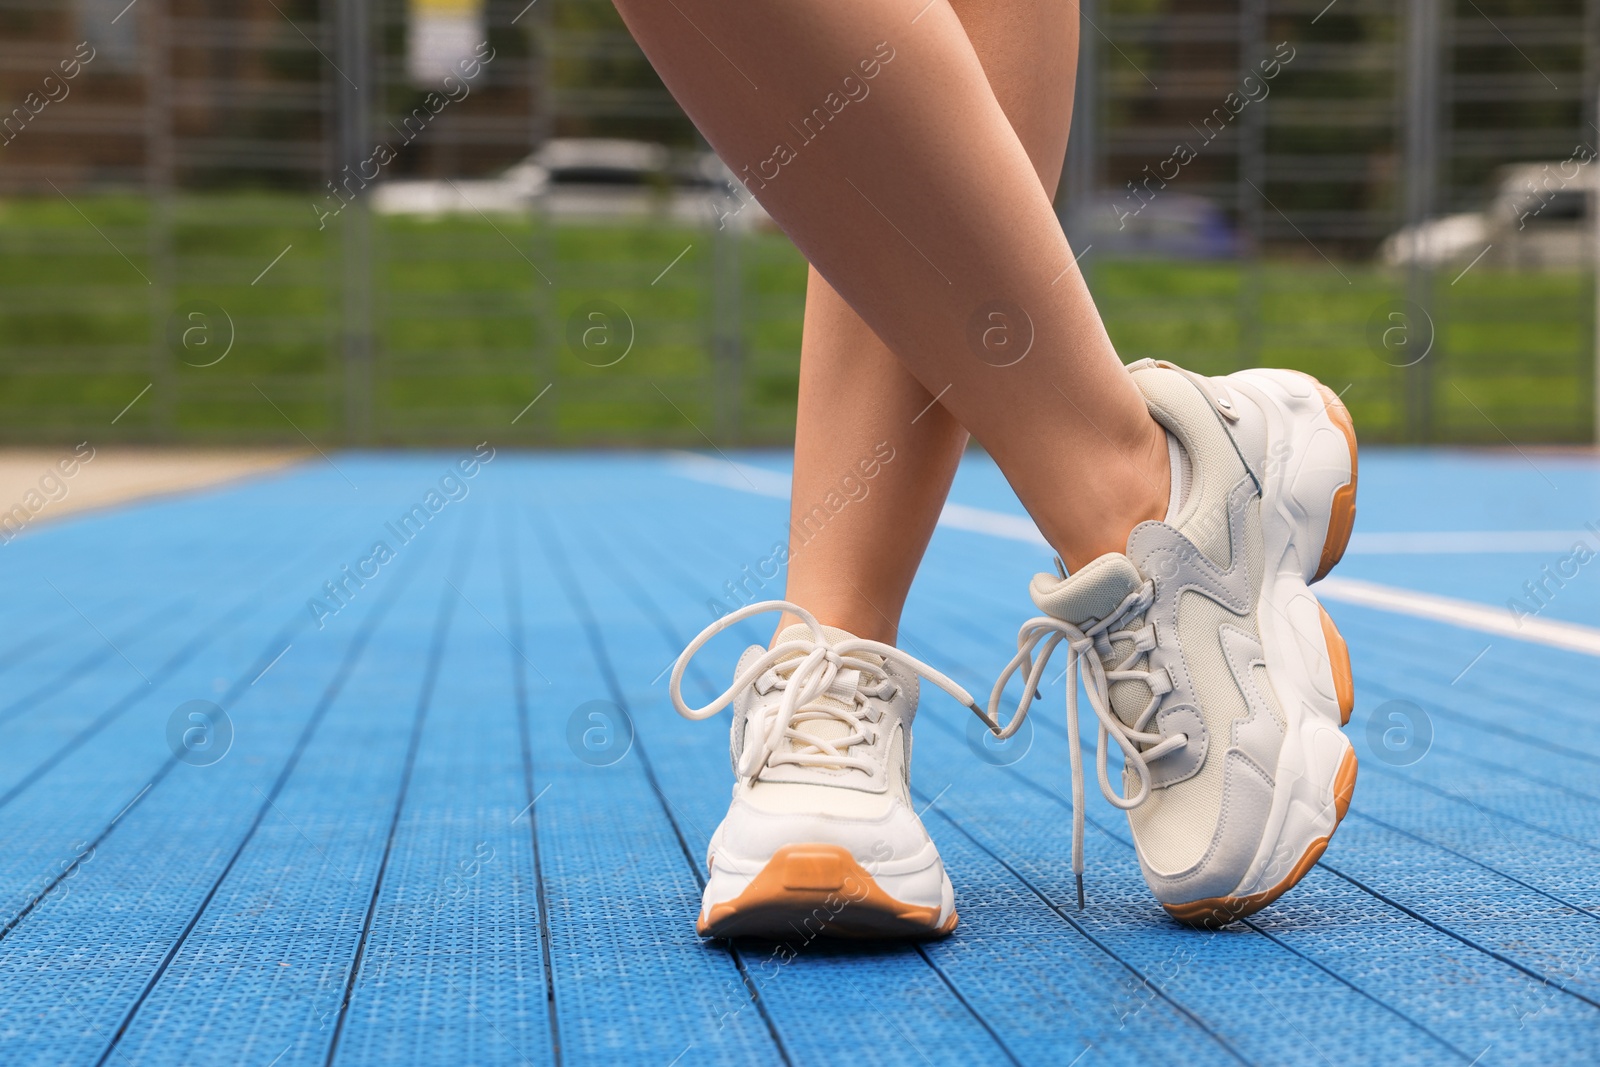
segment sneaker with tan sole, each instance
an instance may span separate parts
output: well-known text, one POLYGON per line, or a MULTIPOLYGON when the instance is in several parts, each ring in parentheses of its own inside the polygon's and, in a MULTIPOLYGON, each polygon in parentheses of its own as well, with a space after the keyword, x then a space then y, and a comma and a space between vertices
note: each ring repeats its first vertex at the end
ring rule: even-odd
POLYGON ((707 856, 708 877, 696 929, 705 937, 753 936, 789 941, 818 937, 919 937, 949 933, 957 923, 953 890, 938 853, 910 800, 911 727, 917 707, 920 674, 976 711, 971 695, 939 672, 894 647, 822 625, 804 609, 783 601, 751 604, 714 622, 692 641, 675 663, 668 688, 676 711, 691 719, 705 719, 732 703, 731 755, 736 778, 729 812, 710 839, 707 856), (784 610, 805 621, 783 629, 770 649, 751 645, 740 658, 732 685, 710 704, 692 709, 682 700, 681 681, 689 660, 715 634, 750 615, 784 610))
MULTIPOLYGON (((1217 927, 1262 909, 1298 882, 1318 860, 1351 802, 1357 759, 1342 731, 1354 703, 1346 645, 1309 586, 1339 561, 1353 528, 1357 446, 1349 413, 1330 390, 1298 371, 1256 369, 1208 379, 1164 363, 1142 361, 1129 367, 1154 417, 1167 430, 1174 476, 1166 520, 1143 522, 1129 536, 1126 552, 1102 555, 1069 576, 1036 575, 1029 592, 1043 615, 1023 625, 1016 656, 994 687, 987 719, 994 721, 1006 680, 1021 670, 1027 693, 1003 736, 1020 725, 1052 649, 1065 641, 1099 725, 1097 760, 1100 787, 1112 804, 1127 811, 1144 878, 1168 914, 1191 925, 1217 927), (1122 789, 1112 788, 1107 768, 1108 740, 1123 753, 1122 789)), ((1082 902, 1083 780, 1079 745, 1071 745, 1074 808, 1073 861, 1082 902)), ((1077 684, 1067 684, 1068 727, 1077 739, 1077 684)))

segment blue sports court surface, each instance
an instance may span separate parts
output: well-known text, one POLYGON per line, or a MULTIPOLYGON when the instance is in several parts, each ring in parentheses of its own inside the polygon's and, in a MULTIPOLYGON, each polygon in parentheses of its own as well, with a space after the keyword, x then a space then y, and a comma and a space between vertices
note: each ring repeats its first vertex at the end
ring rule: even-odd
MULTIPOLYGON (((961 924, 948 939, 920 944, 725 944, 694 935, 704 850, 730 790, 726 721, 683 722, 667 703, 667 666, 717 609, 782 594, 773 549, 786 535, 787 455, 498 455, 460 475, 461 453, 335 454, 269 477, 35 525, 0 549, 0 1064, 766 1064, 1555 1064, 1600 1062, 1600 530, 1600 464, 1580 455, 1369 451, 1362 458, 1357 537, 1323 597, 1350 644, 1358 694, 1349 730, 1362 763, 1351 813, 1317 869, 1279 903, 1219 933, 1181 928, 1164 915, 1141 882, 1124 819, 1090 785, 1087 910, 1077 910, 1069 862, 1070 795, 1059 676, 1015 747, 987 749, 971 714, 927 686, 917 728, 913 789, 955 884, 961 924)), ((908 609, 902 645, 984 694, 1031 611, 1025 581, 1050 562, 992 464, 977 456, 966 463, 908 609)), ((724 686, 740 648, 771 636, 765 617, 714 643, 689 672, 685 696, 699 703, 724 686)))

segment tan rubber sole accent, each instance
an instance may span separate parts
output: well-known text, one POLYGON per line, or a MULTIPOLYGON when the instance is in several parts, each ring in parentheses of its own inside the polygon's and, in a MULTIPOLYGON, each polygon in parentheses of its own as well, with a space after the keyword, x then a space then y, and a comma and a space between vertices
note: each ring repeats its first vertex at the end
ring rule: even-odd
POLYGON ((953 910, 945 924, 939 924, 939 908, 911 905, 889 896, 843 846, 820 844, 800 844, 781 847, 763 869, 738 897, 715 906, 696 921, 700 936, 723 937, 757 937, 783 941, 821 936, 837 938, 916 938, 942 936, 953 931, 959 919, 953 910))
POLYGON ((1334 492, 1328 530, 1318 568, 1311 581, 1315 582, 1326 576, 1342 557, 1347 547, 1353 530, 1356 512, 1357 468, 1358 447, 1353 421, 1347 409, 1337 394, 1319 382, 1318 388, 1322 396, 1327 413, 1334 424, 1345 436, 1351 459, 1351 480, 1334 492))
POLYGON ((1354 705, 1353 676, 1347 644, 1328 613, 1319 602, 1318 608, 1322 630, 1327 648, 1342 725, 1348 725, 1354 705))
POLYGON ((1310 871, 1324 852, 1332 835, 1347 813, 1353 794, 1357 771, 1357 761, 1353 748, 1346 754, 1334 781, 1336 820, 1334 830, 1313 842, 1284 880, 1270 889, 1243 897, 1217 897, 1176 905, 1161 905, 1172 917, 1185 924, 1206 929, 1218 929, 1258 911, 1272 903, 1295 885, 1310 871))

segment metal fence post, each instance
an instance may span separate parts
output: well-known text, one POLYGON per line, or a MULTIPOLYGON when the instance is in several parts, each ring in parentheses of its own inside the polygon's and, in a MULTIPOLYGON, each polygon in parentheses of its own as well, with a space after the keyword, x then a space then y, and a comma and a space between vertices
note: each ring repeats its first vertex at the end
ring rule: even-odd
POLYGON ((743 365, 746 354, 742 331, 742 305, 743 291, 740 249, 740 232, 736 226, 718 224, 712 234, 711 342, 717 433, 722 440, 736 444, 742 437, 743 365))
MULTIPOLYGON (((1101 150, 1098 116, 1099 101, 1097 35, 1090 30, 1091 22, 1098 14, 1096 0, 1080 0, 1080 30, 1073 104, 1063 183, 1066 201, 1060 213, 1074 255, 1082 256, 1090 243, 1089 214, 1099 178, 1101 150)), ((1088 278, 1089 263, 1080 259, 1080 268, 1088 278)))
MULTIPOLYGON (((1262 334, 1261 316, 1263 303, 1261 258, 1263 253, 1262 198, 1266 184, 1265 133, 1265 110, 1268 98, 1264 97, 1244 109, 1238 135, 1237 172, 1238 249, 1241 259, 1239 291, 1236 307, 1239 318, 1239 365, 1244 368, 1261 364, 1262 334)), ((1257 63, 1264 53, 1266 0, 1240 0, 1238 52, 1241 80, 1253 72, 1260 78, 1257 63)))
MULTIPOLYGON (((553 221, 542 200, 530 205, 530 249, 534 262, 542 265, 529 281, 533 291, 531 307, 534 318, 532 364, 536 378, 542 370, 547 383, 534 385, 539 390, 560 385, 564 324, 559 317, 561 303, 556 279, 563 278, 558 260, 553 221)), ((544 0, 529 11, 526 31, 529 43, 530 149, 535 151, 543 147, 556 133, 556 70, 551 56, 554 28, 553 0, 544 0)), ((542 444, 556 444, 560 438, 563 389, 552 388, 531 416, 542 444)))
POLYGON ((151 272, 148 288, 152 428, 150 436, 162 441, 174 438, 176 378, 169 349, 168 328, 174 275, 172 230, 173 222, 173 155, 170 82, 170 12, 167 0, 152 0, 142 13, 145 32, 145 175, 148 210, 147 225, 148 260, 151 272))
MULTIPOLYGON (((1403 118, 1404 224, 1418 228, 1434 214, 1437 192, 1440 60, 1440 0, 1406 0, 1402 58, 1405 65, 1403 118)), ((1404 383, 1405 438, 1414 441, 1427 440, 1432 434, 1432 370, 1441 353, 1433 311, 1433 269, 1425 262, 1420 240, 1414 239, 1407 279, 1407 297, 1426 314, 1433 345, 1430 356, 1406 367, 1404 383)))
MULTIPOLYGON (((357 195, 342 213, 340 265, 341 298, 339 331, 344 383, 344 438, 351 443, 369 443, 373 433, 372 404, 373 370, 371 303, 372 273, 371 226, 366 196, 357 195)), ((337 88, 337 147, 335 185, 353 174, 359 184, 361 164, 371 150, 368 97, 374 95, 370 58, 371 39, 366 0, 337 0, 335 19, 339 65, 337 88)))
MULTIPOLYGON (((1600 447, 1600 162, 1590 162, 1589 166, 1597 169, 1590 174, 1591 189, 1589 202, 1593 226, 1592 266, 1594 271, 1594 308, 1591 326, 1592 349, 1591 412, 1593 442, 1600 447)), ((1588 112, 1584 119, 1592 132, 1600 133, 1600 3, 1592 1, 1586 4, 1584 37, 1587 45, 1584 60, 1590 92, 1584 106, 1588 112)), ((1596 151, 1600 151, 1600 137, 1590 143, 1596 151)))

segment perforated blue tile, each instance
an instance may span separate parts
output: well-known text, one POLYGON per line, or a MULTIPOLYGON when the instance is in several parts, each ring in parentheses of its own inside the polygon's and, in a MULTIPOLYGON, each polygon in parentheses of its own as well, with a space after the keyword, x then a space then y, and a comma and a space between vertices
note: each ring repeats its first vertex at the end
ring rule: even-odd
MULTIPOLYGON (((922 945, 808 945, 787 963, 767 946, 702 942, 693 932, 706 841, 727 803, 726 719, 685 723, 666 704, 664 668, 737 582, 761 597, 781 593, 758 569, 786 528, 785 501, 728 469, 721 483, 684 477, 681 459, 643 455, 499 456, 405 538, 395 527, 459 456, 349 454, 239 486, 44 525, 1 549, 0 717, 0 1063, 976 1063, 1585 1063, 1600 1046, 1600 692, 1593 657, 1332 602, 1355 659, 1358 705, 1350 732, 1363 763, 1352 813, 1318 869, 1281 902, 1225 932, 1189 932, 1166 919, 1141 883, 1124 819, 1090 789, 1089 909, 1078 912, 1071 887, 1061 682, 1048 686, 1028 755, 1008 768, 979 763, 967 747, 968 713, 930 692, 918 720, 914 791, 955 882, 962 923, 950 938, 922 945), (198 698, 224 706, 234 729, 231 749, 210 766, 176 759, 167 726, 178 705, 198 698), (1364 733, 1366 716, 1390 699, 1415 703, 1434 726, 1431 749, 1411 765, 1379 759, 1364 733), (595 700, 626 709, 635 735, 615 763, 568 740, 573 713, 595 700), (382 539, 394 555, 360 584, 347 577, 382 539)), ((1377 452, 1363 465, 1362 528, 1389 530, 1575 529, 1600 514, 1600 474, 1593 463, 1539 456, 1556 494, 1516 457, 1377 452)), ((909 605, 902 643, 980 693, 1007 657, 1042 550, 981 534, 941 528, 909 605)), ((1355 554, 1339 573, 1499 606, 1548 561, 1537 553, 1430 558, 1355 554)), ((688 679, 693 696, 719 690, 740 646, 770 636, 762 619, 715 645, 688 679)), ((974 456, 957 477, 958 502, 1018 513, 993 464, 974 456)), ((1600 624, 1587 570, 1552 599, 1545 617, 1600 624)), ((781 476, 786 456, 736 457, 781 476)))

